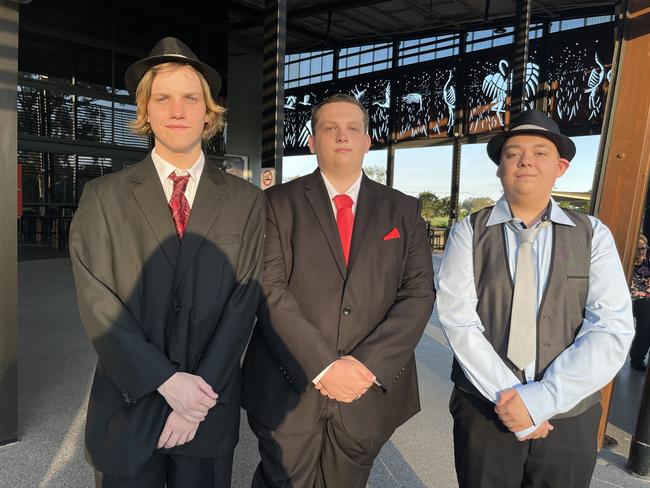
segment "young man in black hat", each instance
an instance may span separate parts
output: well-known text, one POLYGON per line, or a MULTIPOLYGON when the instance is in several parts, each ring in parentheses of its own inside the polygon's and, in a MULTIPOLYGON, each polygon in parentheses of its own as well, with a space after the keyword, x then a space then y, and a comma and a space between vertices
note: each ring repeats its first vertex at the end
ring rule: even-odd
POLYGON ((125 75, 126 87, 137 100, 137 117, 132 126, 139 134, 155 136, 155 147, 144 160, 121 171, 87 183, 71 227, 70 248, 81 318, 98 354, 98 363, 90 396, 86 428, 86 447, 96 471, 97 487, 175 488, 230 487, 232 454, 238 439, 240 391, 240 360, 251 331, 258 302, 265 214, 262 191, 207 162, 200 145, 223 127, 223 109, 213 100, 220 88, 220 76, 177 39, 165 38, 154 47, 150 56, 131 65, 125 75))
POLYGON ((437 282, 437 308, 443 330, 455 354, 452 376, 455 386, 449 405, 454 421, 455 464, 460 488, 588 487, 595 464, 597 431, 601 412, 599 390, 611 380, 622 365, 634 333, 630 302, 624 275, 611 233, 598 219, 560 208, 550 195, 556 180, 564 174, 575 153, 575 144, 561 133, 556 123, 541 112, 526 111, 513 121, 510 130, 491 138, 486 149, 496 167, 505 195, 492 207, 482 209, 455 225, 450 234, 437 282))

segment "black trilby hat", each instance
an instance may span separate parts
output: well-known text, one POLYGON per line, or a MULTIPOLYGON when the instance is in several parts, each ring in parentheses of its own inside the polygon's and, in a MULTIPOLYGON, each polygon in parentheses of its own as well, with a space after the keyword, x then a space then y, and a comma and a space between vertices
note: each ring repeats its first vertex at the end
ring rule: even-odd
POLYGON ((177 62, 189 64, 202 74, 206 80, 210 88, 212 97, 217 97, 221 87, 221 78, 217 71, 208 65, 200 61, 187 45, 175 38, 171 37, 165 37, 159 41, 150 52, 149 56, 133 63, 127 69, 125 73, 125 85, 130 94, 134 96, 138 85, 140 81, 149 68, 156 65, 168 62, 177 62))
POLYGON ((560 130, 556 122, 545 114, 536 110, 529 110, 523 112, 511 122, 510 129, 494 136, 487 144, 487 151, 488 155, 493 162, 498 165, 500 164, 501 149, 505 141, 510 137, 522 134, 535 134, 546 138, 552 141, 555 145, 561 157, 570 161, 575 156, 576 148, 572 140, 568 137, 561 134, 560 130))

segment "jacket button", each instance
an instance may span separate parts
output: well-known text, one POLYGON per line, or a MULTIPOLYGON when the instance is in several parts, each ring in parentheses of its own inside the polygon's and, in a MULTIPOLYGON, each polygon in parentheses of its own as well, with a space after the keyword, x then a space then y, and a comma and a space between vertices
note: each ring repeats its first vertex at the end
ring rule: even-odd
POLYGON ((338 349, 337 351, 337 355, 340 357, 345 356, 347 352, 345 349, 338 349))
POLYGON ((350 315, 351 313, 351 309, 349 307, 345 307, 342 312, 343 312, 344 315, 350 315))
POLYGON ((181 310, 181 306, 177 303, 175 303, 173 308, 174 312, 179 313, 181 310))
POLYGON ((130 393, 125 391, 122 396, 125 403, 125 404, 129 405, 129 406, 134 404, 135 402, 135 401, 131 395, 130 394, 130 393))

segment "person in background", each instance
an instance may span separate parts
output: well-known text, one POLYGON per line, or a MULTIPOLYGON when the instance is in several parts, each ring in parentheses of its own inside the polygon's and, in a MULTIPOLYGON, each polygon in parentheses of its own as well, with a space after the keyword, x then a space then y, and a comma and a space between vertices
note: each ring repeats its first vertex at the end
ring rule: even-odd
POLYGON ((650 346, 650 268, 647 257, 648 251, 648 242, 646 237, 641 234, 638 240, 637 250, 632 278, 631 291, 631 295, 636 326, 635 334, 630 351, 630 367, 638 371, 644 371, 648 368, 645 359, 646 355, 650 346))

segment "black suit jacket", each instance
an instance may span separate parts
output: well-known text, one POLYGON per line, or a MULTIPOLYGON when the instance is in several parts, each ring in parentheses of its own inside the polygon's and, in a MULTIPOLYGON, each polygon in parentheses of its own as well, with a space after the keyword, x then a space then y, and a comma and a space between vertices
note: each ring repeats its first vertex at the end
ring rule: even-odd
POLYGON ((388 433, 420 410, 414 351, 430 316, 434 299, 431 254, 417 200, 363 176, 356 209, 349 264, 346 268, 333 210, 320 171, 267 190, 267 218, 263 281, 264 299, 260 308, 258 326, 254 332, 244 363, 244 406, 252 415, 272 429, 288 433, 304 433, 314 427, 327 403, 311 382, 329 363, 349 353, 366 365, 386 387, 384 393, 371 389, 356 402, 339 405, 346 430, 357 437, 375 437, 388 433), (401 238, 388 240, 383 239, 393 228, 397 228, 401 238))
POLYGON ((179 243, 159 177, 150 157, 120 172, 96 179, 86 184, 70 230, 70 250, 82 322, 98 354, 98 363, 90 395, 86 428, 86 446, 92 462, 102 472, 128 476, 135 474, 152 455, 170 409, 156 388, 177 371, 199 374, 220 396, 219 401, 201 424, 193 441, 173 449, 174 453, 200 457, 216 457, 233 449, 238 439, 240 396, 240 360, 250 335, 259 298, 265 213, 263 193, 243 180, 227 174, 207 161, 200 179, 183 243, 179 243))

